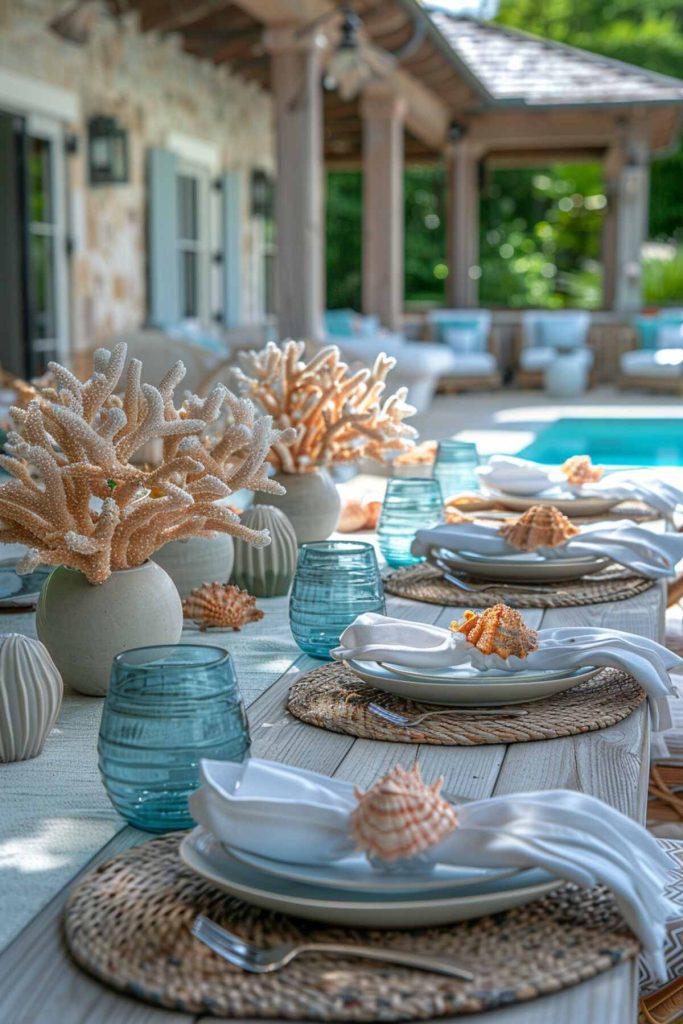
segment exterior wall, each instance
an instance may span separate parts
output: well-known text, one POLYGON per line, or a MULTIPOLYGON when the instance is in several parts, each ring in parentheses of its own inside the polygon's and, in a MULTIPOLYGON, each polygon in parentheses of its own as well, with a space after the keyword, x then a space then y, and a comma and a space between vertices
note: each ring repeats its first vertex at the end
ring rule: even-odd
POLYGON ((73 348, 89 347, 114 333, 139 327, 146 317, 146 224, 145 153, 148 146, 167 147, 170 134, 179 133, 218 147, 221 167, 245 173, 242 242, 243 290, 243 319, 247 322, 261 319, 258 297, 262 291, 253 250, 259 232, 248 211, 250 168, 273 168, 270 97, 226 70, 182 53, 176 36, 140 35, 135 15, 116 20, 99 10, 92 37, 84 47, 65 42, 47 28, 49 20, 65 7, 63 0, 0 0, 0 71, 10 71, 74 92, 81 103, 78 118, 65 126, 78 136, 78 152, 68 159, 70 229, 74 244, 71 262, 71 335, 73 348), (89 187, 86 179, 87 119, 96 114, 113 114, 129 132, 130 180, 129 185, 89 187))

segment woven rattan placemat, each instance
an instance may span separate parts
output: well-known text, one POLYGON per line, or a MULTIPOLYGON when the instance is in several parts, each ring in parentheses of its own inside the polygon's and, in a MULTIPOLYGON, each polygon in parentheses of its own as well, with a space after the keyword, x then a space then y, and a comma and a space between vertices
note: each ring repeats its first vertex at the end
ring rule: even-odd
POLYGON ((302 675, 290 688, 287 707, 294 716, 305 722, 330 731, 373 740, 439 745, 467 746, 503 743, 507 744, 551 739, 599 730, 615 724, 628 716, 646 699, 646 695, 633 677, 619 670, 606 668, 587 682, 555 695, 518 706, 529 713, 523 717, 505 717, 502 709, 500 719, 473 715, 448 714, 448 709, 399 697, 369 686, 343 664, 326 664, 302 675), (429 710, 436 710, 436 714, 414 728, 396 727, 368 709, 371 702, 411 718, 429 710))
POLYGON ((66 943, 77 962, 97 978, 119 990, 158 1005, 182 1012, 243 1019, 270 1018, 304 1021, 412 1021, 486 1011, 563 990, 638 954, 638 943, 625 926, 610 894, 599 888, 583 892, 567 884, 535 903, 501 914, 455 925, 421 929, 416 932, 330 928, 262 911, 224 894, 183 866, 177 853, 181 833, 172 833, 122 853, 85 877, 72 892, 65 911, 66 943), (252 975, 231 966, 191 936, 191 924, 199 912, 257 944, 269 945, 305 939, 371 943, 384 948, 419 948, 420 952, 449 953, 476 976, 470 983, 435 974, 336 955, 312 954, 297 959, 276 974, 252 975))
MULTIPOLYGON (((392 595, 423 602, 448 606, 489 607, 501 602, 516 608, 545 608, 568 607, 619 601, 633 597, 650 589, 656 581, 610 569, 602 573, 572 581, 557 583, 531 584, 528 589, 517 584, 506 587, 505 583, 485 585, 486 589, 463 592, 444 580, 440 570, 425 562, 394 570, 384 577, 384 589, 392 595)), ((468 578, 462 574, 462 578, 476 587, 483 581, 468 578)))

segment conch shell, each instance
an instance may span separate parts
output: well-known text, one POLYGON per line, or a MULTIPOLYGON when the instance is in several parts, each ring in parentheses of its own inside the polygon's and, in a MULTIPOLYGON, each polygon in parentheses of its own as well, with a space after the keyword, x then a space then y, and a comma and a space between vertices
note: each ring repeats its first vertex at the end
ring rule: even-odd
POLYGON ((382 508, 382 501, 364 501, 348 500, 343 507, 337 528, 339 532, 350 533, 362 530, 376 530, 382 508))
POLYGON ((446 523, 450 524, 473 523, 475 518, 462 512, 455 505, 445 507, 444 512, 444 519, 446 523))
POLYGON ((500 602, 478 614, 471 610, 466 611, 462 622, 453 621, 449 627, 452 631, 464 634, 469 642, 480 652, 487 656, 496 655, 505 661, 511 657, 524 658, 538 647, 537 632, 526 626, 520 612, 500 602))
POLYGON ((210 627, 230 628, 239 631, 244 624, 262 619, 265 613, 256 607, 256 598, 236 586, 213 581, 194 589, 183 602, 183 613, 185 618, 193 620, 199 624, 202 631, 210 627))
POLYGON ((590 456, 586 455, 575 455, 566 460, 561 467, 561 472, 567 477, 567 482, 571 485, 580 486, 589 483, 594 483, 600 480, 604 473, 604 467, 593 465, 590 456))
POLYGON ((525 551, 533 551, 541 547, 557 547, 563 544, 570 538, 579 533, 579 529, 562 513, 555 506, 533 505, 518 520, 505 523, 500 528, 499 532, 512 546, 525 551))
POLYGON ((438 442, 435 440, 427 440, 398 455, 394 460, 394 465, 428 465, 434 463, 438 449, 438 442))
POLYGON ((443 777, 430 785, 423 782, 417 763, 409 772, 398 765, 365 792, 355 789, 358 805, 351 817, 351 831, 358 848, 369 856, 388 864, 401 860, 416 857, 442 840, 457 827, 457 816, 452 806, 440 794, 443 777))

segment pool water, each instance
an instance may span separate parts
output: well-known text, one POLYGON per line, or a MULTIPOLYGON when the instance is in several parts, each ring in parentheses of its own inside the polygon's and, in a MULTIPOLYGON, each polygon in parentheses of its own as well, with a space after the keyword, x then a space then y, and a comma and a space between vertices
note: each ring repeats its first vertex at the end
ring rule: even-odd
POLYGON ((575 454, 588 454, 595 463, 610 465, 683 466, 683 419, 562 418, 540 431, 532 443, 517 453, 521 457, 548 464, 558 464, 575 454))

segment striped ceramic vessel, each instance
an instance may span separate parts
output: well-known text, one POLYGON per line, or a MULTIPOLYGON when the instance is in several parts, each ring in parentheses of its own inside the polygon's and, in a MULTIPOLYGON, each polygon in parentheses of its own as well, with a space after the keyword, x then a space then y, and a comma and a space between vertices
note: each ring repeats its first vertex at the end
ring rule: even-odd
POLYGON ((256 505, 242 513, 241 522, 254 530, 269 529, 272 542, 267 547, 258 548, 238 538, 234 539, 234 556, 233 581, 240 587, 256 597, 272 597, 286 595, 295 572, 298 552, 296 534, 290 521, 284 513, 275 507, 267 505, 256 505))
POLYGON ((41 752, 44 742, 54 723, 60 707, 63 690, 62 678, 46 647, 39 641, 20 634, 11 633, 0 636, 0 764, 33 758, 41 752))

